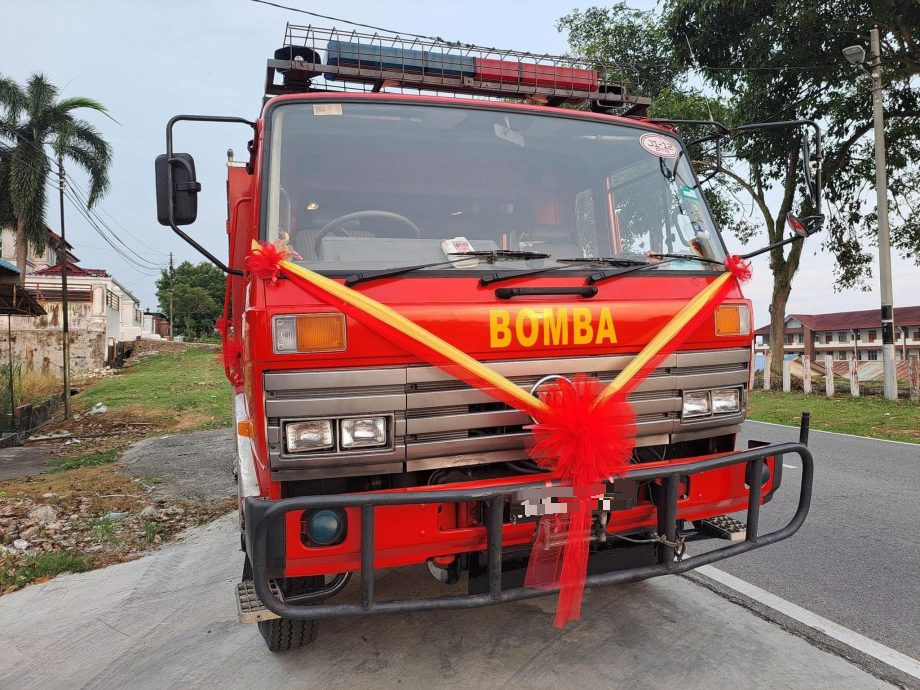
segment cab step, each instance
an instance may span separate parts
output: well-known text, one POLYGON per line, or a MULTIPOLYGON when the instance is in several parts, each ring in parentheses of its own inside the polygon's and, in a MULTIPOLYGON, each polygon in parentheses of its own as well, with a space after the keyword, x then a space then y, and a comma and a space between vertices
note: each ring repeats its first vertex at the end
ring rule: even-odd
MULTIPOLYGON (((237 594, 238 616, 241 623, 255 623, 280 618, 277 614, 273 613, 264 606, 256 594, 253 581, 248 579, 237 584, 237 594)), ((270 581, 271 592, 281 599, 280 591, 275 581, 270 581)))
POLYGON ((700 530, 711 537, 727 540, 733 542, 738 542, 746 540, 746 525, 730 515, 718 515, 700 521, 699 526, 700 530))

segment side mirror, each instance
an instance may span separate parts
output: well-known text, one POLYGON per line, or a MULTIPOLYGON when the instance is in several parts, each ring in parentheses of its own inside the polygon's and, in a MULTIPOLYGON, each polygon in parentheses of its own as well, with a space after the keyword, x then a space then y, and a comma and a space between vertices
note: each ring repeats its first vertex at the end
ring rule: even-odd
POLYGON ((189 225, 197 219, 197 195, 202 187, 195 177, 194 161, 191 155, 186 153, 174 153, 171 164, 166 154, 158 155, 155 162, 157 217, 159 223, 166 226, 179 225, 189 225), (169 173, 171 167, 172 173, 172 190, 169 184, 169 173), (172 207, 172 217, 169 211, 172 207))
POLYGON ((807 225, 795 215, 791 212, 786 215, 787 226, 797 235, 803 239, 808 237, 818 231, 819 227, 813 223, 811 228, 807 225))

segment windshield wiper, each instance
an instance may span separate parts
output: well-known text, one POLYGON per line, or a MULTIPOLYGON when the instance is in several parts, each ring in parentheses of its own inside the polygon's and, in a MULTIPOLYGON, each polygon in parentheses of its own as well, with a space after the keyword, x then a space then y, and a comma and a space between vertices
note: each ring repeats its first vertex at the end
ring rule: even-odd
POLYGON ((705 263, 717 264, 723 267, 723 262, 694 255, 676 254, 649 254, 648 256, 654 258, 662 257, 662 260, 657 262, 649 262, 645 264, 633 266, 617 271, 607 272, 603 271, 591 274, 586 280, 586 284, 593 285, 604 280, 647 269, 665 265, 678 260, 694 260, 705 263))
POLYGON ((453 252, 449 254, 452 256, 473 257, 482 258, 489 262, 516 260, 530 260, 551 258, 551 254, 530 251, 512 250, 478 250, 466 252, 453 252))
POLYGON ((450 253, 450 256, 457 256, 461 258, 438 262, 364 272, 359 272, 348 276, 344 283, 346 287, 352 287, 360 283, 382 278, 397 276, 428 268, 448 266, 468 261, 470 257, 484 259, 489 263, 501 261, 541 259, 550 258, 549 254, 525 251, 499 250, 480 250, 482 251, 459 252, 450 253))
POLYGON ((659 258, 672 260, 682 260, 695 261, 705 263, 715 264, 723 267, 725 262, 708 258, 693 254, 667 253, 652 253, 647 256, 654 258, 659 258))
POLYGON ((481 287, 518 278, 563 270, 578 264, 602 265, 624 267, 648 264, 643 260, 630 258, 608 257, 578 257, 574 258, 564 258, 556 259, 557 263, 564 264, 504 274, 494 273, 481 277, 479 283, 481 287))
POLYGON ((455 259, 447 261, 400 267, 397 268, 355 273, 348 276, 343 284, 347 287, 352 287, 360 283, 387 277, 397 276, 424 269, 452 265, 463 261, 466 259, 455 259))

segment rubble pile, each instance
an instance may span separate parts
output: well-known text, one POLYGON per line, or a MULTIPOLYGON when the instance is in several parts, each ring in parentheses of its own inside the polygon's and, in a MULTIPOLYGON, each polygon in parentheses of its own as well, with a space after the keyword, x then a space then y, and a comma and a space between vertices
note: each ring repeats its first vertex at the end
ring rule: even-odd
POLYGON ((93 568, 138 557, 143 551, 169 540, 189 527, 209 521, 227 512, 230 507, 227 502, 194 503, 170 500, 139 479, 129 480, 136 488, 127 488, 132 493, 110 494, 61 495, 50 492, 37 496, 0 496, 0 595, 11 592, 25 584, 17 580, 16 575, 44 554, 58 552, 88 556, 93 568))

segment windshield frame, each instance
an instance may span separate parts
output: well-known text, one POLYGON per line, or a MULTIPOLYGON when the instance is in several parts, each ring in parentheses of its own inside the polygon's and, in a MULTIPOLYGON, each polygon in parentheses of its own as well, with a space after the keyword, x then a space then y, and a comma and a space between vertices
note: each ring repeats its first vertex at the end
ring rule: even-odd
MULTIPOLYGON (((262 114, 262 132, 259 156, 259 173, 260 177, 258 235, 261 242, 266 240, 268 221, 274 114, 278 108, 294 104, 325 103, 357 103, 436 107, 494 112, 505 112, 592 122, 626 127, 645 133, 663 134, 675 140, 681 148, 676 159, 684 158, 699 196, 712 224, 718 244, 725 256, 729 255, 720 226, 708 203, 685 143, 676 133, 665 127, 606 114, 536 105, 449 97, 397 94, 383 94, 375 95, 363 93, 319 92, 311 94, 290 94, 273 98, 265 104, 262 114)), ((701 263, 696 268, 674 269, 665 264, 661 267, 642 272, 641 276, 694 276, 719 274, 721 269, 701 263)), ((420 270, 400 277, 479 277, 483 275, 482 269, 453 267, 420 270)), ((589 265, 574 265, 565 270, 553 271, 552 277, 584 276, 596 271, 598 267, 589 265)), ((310 268, 327 277, 346 277, 361 269, 353 268, 310 268)), ((509 271, 520 267, 508 266, 509 271)))

